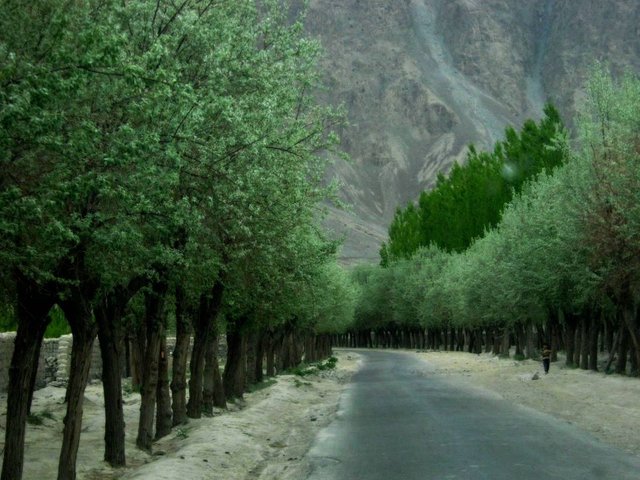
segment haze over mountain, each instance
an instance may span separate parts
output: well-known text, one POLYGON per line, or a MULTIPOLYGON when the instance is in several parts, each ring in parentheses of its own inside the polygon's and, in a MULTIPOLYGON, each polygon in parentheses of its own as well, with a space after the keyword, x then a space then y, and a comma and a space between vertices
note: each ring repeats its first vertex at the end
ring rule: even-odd
POLYGON ((328 225, 347 234, 343 255, 344 262, 375 261, 395 209, 416 198, 422 190, 434 184, 437 172, 447 172, 454 161, 464 161, 468 143, 490 149, 508 124, 519 127, 526 118, 538 118, 545 101, 551 100, 567 119, 573 115, 590 66, 597 60, 609 62, 618 74, 627 67, 640 71, 640 1, 630 0, 311 0, 306 24, 310 35, 319 37, 327 54, 322 64, 326 75, 325 101, 346 104, 350 126, 340 131, 343 149, 351 155, 351 163, 338 163, 334 170, 343 183, 342 196, 352 206, 351 211, 333 211, 328 225))

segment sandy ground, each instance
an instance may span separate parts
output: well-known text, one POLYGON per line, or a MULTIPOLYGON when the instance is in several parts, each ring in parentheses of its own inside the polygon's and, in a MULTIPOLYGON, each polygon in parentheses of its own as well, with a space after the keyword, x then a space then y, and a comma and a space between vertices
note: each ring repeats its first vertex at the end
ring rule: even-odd
MULTIPOLYGON (((138 479, 303 480, 310 472, 305 456, 317 432, 332 420, 337 409, 340 393, 360 364, 358 352, 337 351, 337 369, 302 377, 290 375, 279 376, 273 383, 246 395, 243 401, 230 405, 229 411, 217 411, 214 417, 191 421, 155 444, 153 456, 142 452, 134 447, 140 396, 132 393, 125 395, 125 411, 127 426, 127 469, 113 470, 102 461, 103 422, 101 386, 98 382, 87 387, 81 444, 78 460, 78 476, 80 480, 138 479)), ((545 376, 539 363, 498 358, 488 354, 479 355, 456 352, 403 352, 425 360, 424 374, 442 376, 456 382, 490 391, 509 401, 550 414, 562 422, 572 423, 605 442, 635 454, 640 453, 640 379, 562 368, 559 363, 552 364, 550 374, 545 376), (531 379, 537 371, 539 379, 531 379)), ((36 392, 33 410, 42 420, 42 425, 28 425, 24 479, 55 479, 64 412, 64 388, 48 387, 36 392)), ((4 412, 0 416, 0 430, 4 429, 6 418, 4 412)), ((0 403, 5 406, 7 396, 1 396, 0 403)))

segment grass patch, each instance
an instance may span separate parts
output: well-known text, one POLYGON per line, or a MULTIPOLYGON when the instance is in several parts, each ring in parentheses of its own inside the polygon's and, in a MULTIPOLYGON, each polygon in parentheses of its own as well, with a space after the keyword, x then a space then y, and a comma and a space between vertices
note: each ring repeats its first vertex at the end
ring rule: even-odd
POLYGON ((287 373, 303 377, 314 374, 320 371, 323 371, 335 369, 338 359, 332 356, 327 361, 309 365, 303 363, 296 367, 288 369, 286 373, 287 373))
POLYGON ((269 379, 249 386, 247 390, 250 393, 256 392, 264 389, 268 388, 277 383, 277 380, 273 379, 269 379))
POLYGON ((521 361, 525 360, 525 355, 523 354, 515 354, 513 358, 517 361, 521 361))
POLYGON ((38 426, 43 425, 45 419, 55 420, 55 416, 50 411, 46 410, 38 413, 32 413, 28 415, 27 419, 27 423, 38 426))
POLYGON ((337 358, 332 356, 325 362, 319 362, 316 367, 319 371, 335 369, 338 360, 337 358))
POLYGON ((313 384, 309 382, 304 382, 296 378, 294 380, 294 384, 296 388, 299 388, 303 386, 310 386, 313 384))
POLYGON ((189 431, 185 428, 179 427, 175 430, 175 437, 181 439, 187 439, 189 435, 188 432, 189 431))
POLYGON ((287 371, 287 373, 299 376, 303 376, 302 377, 314 374, 316 372, 316 368, 312 366, 308 366, 307 364, 302 364, 298 366, 291 368, 287 371))

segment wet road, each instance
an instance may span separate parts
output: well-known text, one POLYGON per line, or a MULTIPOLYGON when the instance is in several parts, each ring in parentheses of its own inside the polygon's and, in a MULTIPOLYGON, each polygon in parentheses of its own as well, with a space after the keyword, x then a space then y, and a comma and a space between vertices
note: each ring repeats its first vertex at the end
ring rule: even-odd
POLYGON ((320 432, 308 454, 313 471, 308 480, 414 480, 444 479, 495 480, 589 480, 593 479, 622 480, 640 480, 640 459, 599 442, 591 436, 564 422, 528 409, 512 405, 492 393, 464 386, 461 382, 432 376, 429 364, 402 352, 358 351, 363 359, 363 365, 343 394, 337 418, 320 432))

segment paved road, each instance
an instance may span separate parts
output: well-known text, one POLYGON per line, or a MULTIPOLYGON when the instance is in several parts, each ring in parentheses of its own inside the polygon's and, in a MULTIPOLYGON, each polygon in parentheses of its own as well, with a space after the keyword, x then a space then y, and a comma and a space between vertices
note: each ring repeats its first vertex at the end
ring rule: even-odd
MULTIPOLYGON (((429 365, 409 355, 397 352, 359 351, 365 363, 342 396, 337 417, 330 425, 321 431, 308 455, 313 470, 308 480, 428 480, 433 479, 548 480, 552 479, 573 480, 640 480, 640 459, 600 443, 589 435, 566 423, 528 409, 511 405, 496 395, 429 374, 429 365)), ((640 432, 628 432, 637 436, 640 432)))

